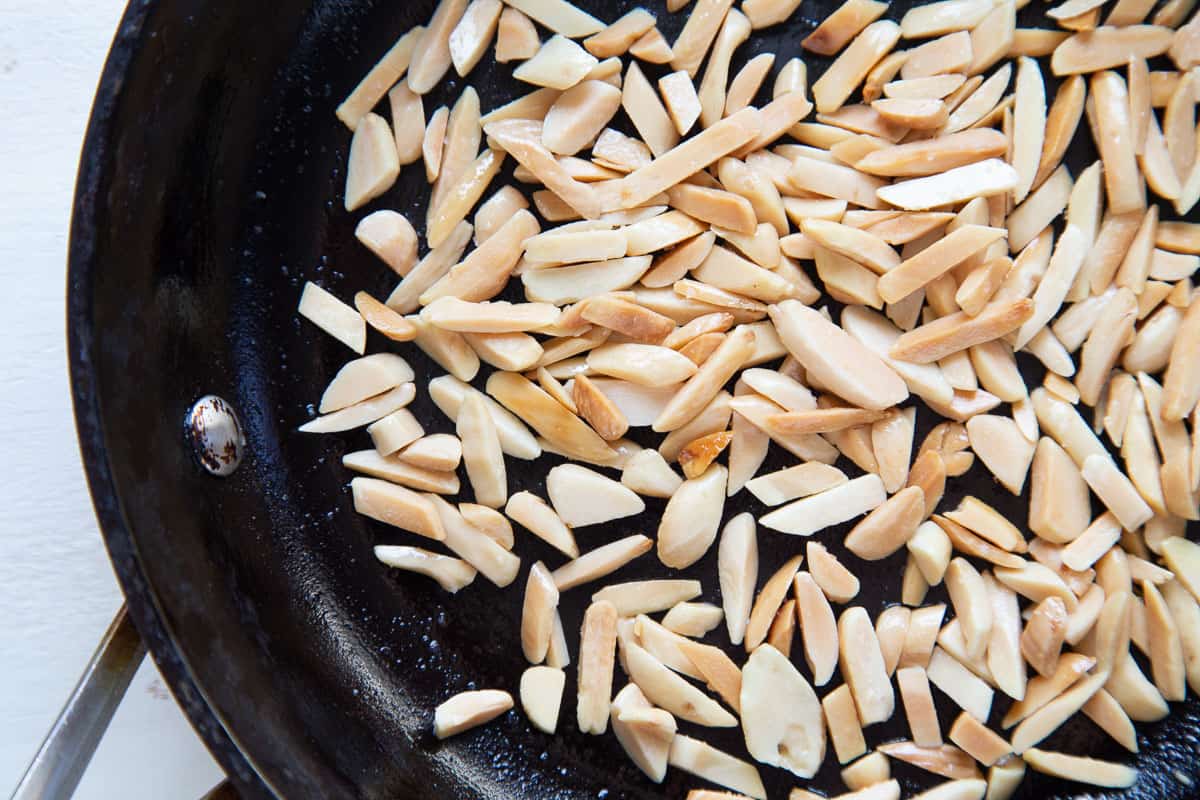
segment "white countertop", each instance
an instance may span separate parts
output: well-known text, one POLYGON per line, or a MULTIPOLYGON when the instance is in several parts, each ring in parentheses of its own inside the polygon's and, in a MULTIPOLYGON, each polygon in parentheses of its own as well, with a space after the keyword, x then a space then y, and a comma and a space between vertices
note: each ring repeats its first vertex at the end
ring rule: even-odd
MULTIPOLYGON (((75 683, 122 599, 96 527, 79 459, 68 387, 64 321, 65 264, 69 218, 78 156, 95 87, 124 3, 120 0, 2 0, 0 12, 0 234, 0 283, 8 287, 0 320, 0 518, 3 522, 0 544, 0 649, 0 798, 8 796, 75 683)), ((138 674, 75 797, 82 800, 201 797, 221 776, 148 660, 138 674)))

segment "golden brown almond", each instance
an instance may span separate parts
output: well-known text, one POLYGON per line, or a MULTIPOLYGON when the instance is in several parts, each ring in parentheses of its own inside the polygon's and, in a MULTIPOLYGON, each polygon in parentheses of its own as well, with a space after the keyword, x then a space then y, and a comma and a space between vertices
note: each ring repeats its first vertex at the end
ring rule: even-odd
POLYGON ((813 83, 812 90, 818 110, 824 113, 832 112, 841 106, 867 75, 873 66, 893 48, 900 36, 900 27, 893 22, 880 20, 870 24, 845 48, 822 77, 813 83))
POLYGON ((890 350, 891 357, 918 363, 930 363, 972 346, 997 339, 1019 328, 1032 317, 1035 307, 1034 302, 1026 298, 1016 300, 990 302, 975 318, 959 312, 940 318, 902 335, 890 350))
POLYGON ((851 689, 848 684, 843 684, 823 698, 821 703, 829 733, 838 761, 843 764, 853 760, 866 752, 866 745, 851 689))
POLYGON ((986 726, 964 712, 956 720, 949 731, 948 738, 983 766, 990 767, 1012 752, 1011 746, 1001 737, 986 726))

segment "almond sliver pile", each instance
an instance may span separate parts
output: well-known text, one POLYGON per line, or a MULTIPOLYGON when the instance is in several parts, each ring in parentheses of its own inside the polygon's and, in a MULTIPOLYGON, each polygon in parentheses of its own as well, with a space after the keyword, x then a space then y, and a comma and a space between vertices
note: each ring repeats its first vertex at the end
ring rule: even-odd
POLYGON ((403 35, 336 110, 351 132, 344 205, 352 213, 389 192, 403 169, 422 172, 432 191, 424 220, 383 209, 362 216, 355 235, 400 281, 387 299, 360 292, 348 303, 309 282, 298 312, 359 355, 336 374, 303 432, 336 433, 365 427, 373 447, 344 455, 357 512, 411 534, 411 544, 376 546, 382 564, 430 577, 446 591, 523 591, 521 628, 509 634, 530 665, 516 685, 454 694, 434 711, 434 734, 445 739, 520 706, 535 729, 611 733, 652 782, 677 769, 698 779, 691 800, 765 796, 763 769, 791 773, 794 800, 818 797, 803 787, 828 760, 841 764, 847 800, 899 800, 895 759, 930 773, 926 800, 1008 800, 1031 770, 1097 787, 1131 787, 1139 776, 1129 765, 1038 747, 1079 713, 1128 751, 1137 752, 1137 724, 1162 719, 1200 683, 1200 547, 1185 536, 1200 510, 1200 307, 1191 279, 1200 264, 1200 223, 1187 221, 1200 197, 1200 19, 1191 0, 1068 0, 1045 11, 1054 28, 1018 28, 1015 0, 945 0, 915 7, 894 22, 881 1, 847 0, 789 52, 737 55, 759 31, 791 19, 801 0, 669 0, 665 13, 687 15, 672 43, 646 8, 605 22, 564 0, 442 0, 427 24, 403 35), (1027 530, 972 493, 953 506, 942 497, 977 462, 1029 508, 1027 530), (884 571, 903 570, 902 594, 874 617, 856 599, 870 572, 853 573, 834 551, 844 550, 884 571), (646 497, 667 499, 656 529, 580 549, 574 530, 643 513, 646 497), (507 65, 529 93, 487 110, 468 80, 483 58, 507 65), (546 497, 509 490, 508 468, 533 469, 544 452, 567 459, 545 473, 546 497), (676 727, 741 728, 745 751, 724 752, 676 727), (426 391, 455 433, 432 433, 405 407, 426 391), (791 559, 759 571, 759 537, 796 537, 791 559), (552 563, 521 564, 521 540, 533 535, 560 552, 552 563), (452 69, 466 82, 450 108, 425 102, 452 69), (621 582, 620 569, 635 559, 659 560, 662 578, 621 582), (564 592, 592 593, 583 619, 562 619, 558 603, 564 592), (402 353, 415 345, 445 372, 417 376, 402 353), (1073 175, 1063 157, 1091 141, 1099 158, 1073 175), (910 738, 884 742, 871 728, 900 715, 910 738), (743 491, 770 510, 761 515, 725 513, 743 491), (851 522, 849 533, 832 550, 811 536, 851 522), (832 61, 811 83, 804 59, 811 52, 832 61), (717 547, 718 575, 688 570, 717 547), (366 356, 368 327, 395 344, 366 356), (785 469, 762 471, 771 450, 789 454, 785 469), (563 626, 580 627, 579 652, 569 653, 563 626), (944 584, 949 604, 925 602, 930 587, 944 584), (559 718, 567 694, 575 694, 573 723, 559 718), (945 696, 957 709, 940 717, 934 698, 945 696))

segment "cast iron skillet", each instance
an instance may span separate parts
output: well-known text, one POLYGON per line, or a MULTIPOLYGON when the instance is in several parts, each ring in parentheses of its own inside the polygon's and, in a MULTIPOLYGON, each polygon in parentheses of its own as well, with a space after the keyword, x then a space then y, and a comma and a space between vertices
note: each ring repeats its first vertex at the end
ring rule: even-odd
MULTIPOLYGON (((193 723, 247 797, 404 798, 678 797, 701 782, 672 769, 664 787, 653 786, 629 763, 612 737, 582 736, 574 726, 572 668, 558 737, 537 733, 517 711, 476 732, 439 744, 430 734, 431 710, 446 696, 471 687, 515 687, 524 665, 517 642, 523 575, 503 594, 482 579, 452 599, 423 578, 390 573, 370 555, 373 543, 406 541, 404 534, 353 514, 340 454, 369 445, 363 433, 319 438, 296 433, 324 385, 351 353, 294 314, 302 283, 313 279, 346 299, 363 287, 384 298, 395 279, 352 239, 355 221, 340 205, 349 135, 332 114, 336 105, 401 32, 428 19, 433 3, 324 0, 233 3, 142 0, 129 5, 101 82, 83 154, 72 230, 68 325, 77 422, 91 488, 110 553, 139 628, 193 723), (233 478, 216 480, 199 469, 183 439, 181 420, 192 401, 212 391, 233 402, 245 424, 249 455, 233 478)), ((1196 761, 1198 706, 1193 697, 1162 724, 1140 727, 1142 778, 1127 798, 1184 798, 1200 776, 1196 761)), ((799 40, 834 6, 832 0, 807 0, 793 21, 759 35, 736 55, 735 69, 757 51, 799 56, 799 40)), ((861 601, 876 614, 883 598, 898 598, 902 557, 868 565, 848 555, 834 546, 865 579, 861 601)), ((1126 757, 1088 722, 1079 720, 1046 745, 1118 759, 1126 757)), ((372 208, 396 208, 421 221, 428 190, 417 166, 372 208)), ((578 533, 584 549, 635 531, 652 533, 663 504, 651 502, 646 515, 578 533)), ((523 90, 484 65, 471 78, 488 110, 523 90)), ((798 539, 760 531, 763 578, 803 545, 798 539)), ((1023 509, 977 467, 967 480, 972 490, 1024 523, 1023 509)), ((509 460, 511 488, 544 493, 543 475, 556 458, 532 464, 509 460)), ((1024 798, 1077 796, 1085 788, 1033 776, 1025 783, 1024 798)), ((562 608, 573 653, 589 589, 565 594, 562 608)), ((538 558, 557 566, 562 557, 523 534, 518 547, 525 569, 538 558)), ((650 554, 614 577, 625 580, 671 574, 650 554)), ((430 431, 451 429, 422 391, 413 408, 430 431)), ((743 753, 738 731, 699 731, 682 728, 734 753, 743 753)), ((716 600, 715 551, 687 573, 705 577, 705 599, 716 600)), ((832 795, 844 790, 831 757, 812 785, 832 795)), ((595 0, 581 4, 610 22, 633 4, 595 0)), ((900 717, 868 732, 872 744, 907 735, 900 717)), ((762 769, 773 798, 798 783, 781 770, 762 769)), ((895 765, 907 793, 932 782, 928 775, 895 765)), ((455 98, 463 82, 454 79, 427 100, 428 111, 455 98)), ((440 372, 408 345, 401 350, 424 378, 440 372)), ((764 510, 743 492, 727 506, 727 514, 764 510)), ((673 40, 683 16, 659 13, 663 31, 673 40)), ((1096 157, 1085 146, 1070 155, 1073 172, 1096 157)), ((939 697, 944 727, 957 711, 939 697)), ((828 545, 841 541, 842 529, 818 535, 828 545)), ((806 54, 813 78, 825 63, 806 54)), ((888 13, 897 20, 910 3, 900 1, 888 13)), ((774 451, 768 469, 790 463, 774 451)), ((1029 7, 1020 24, 1039 22, 1029 7)), ((388 346, 373 334, 370 351, 388 346)), ((1028 363, 1030 386, 1041 375, 1028 363)), ((921 435, 931 422, 923 409, 921 435)))

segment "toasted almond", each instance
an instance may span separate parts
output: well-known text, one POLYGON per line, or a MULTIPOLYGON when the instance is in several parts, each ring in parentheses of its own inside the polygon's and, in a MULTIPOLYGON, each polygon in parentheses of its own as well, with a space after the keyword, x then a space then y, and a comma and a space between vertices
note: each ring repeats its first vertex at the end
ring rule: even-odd
POLYGON ((909 552, 927 582, 932 585, 940 584, 950 561, 952 550, 952 545, 950 539, 940 526, 932 522, 923 522, 918 527, 916 533, 906 542, 909 552))
POLYGON ((608 726, 614 662, 615 658, 617 613, 610 603, 600 601, 591 603, 585 613, 580 639, 578 682, 577 720, 581 731, 585 733, 603 733, 608 726))
POLYGON ((796 601, 796 609, 804 641, 805 657, 817 686, 825 685, 832 676, 838 660, 838 637, 836 621, 827 599, 809 573, 801 571, 796 573, 793 582, 796 601))
POLYGON ((886 557, 904 545, 914 534, 924 515, 924 493, 919 487, 913 486, 903 490, 875 509, 848 534, 845 543, 848 549, 862 559, 877 560, 886 557))
POLYGON ((897 302, 948 271, 972 255, 1006 235, 1002 229, 973 225, 966 225, 957 229, 930 247, 889 269, 879 280, 879 291, 882 298, 889 302, 897 302))
POLYGON ((841 777, 846 786, 853 791, 859 791, 875 787, 889 782, 891 777, 890 763, 884 754, 877 752, 873 752, 859 759, 841 771, 841 777))
POLYGON ((1078 604, 1077 599, 1058 574, 1043 564, 1025 561, 1022 566, 1013 566, 997 565, 994 571, 995 577, 1002 583, 1023 596, 1035 602, 1040 602, 1050 596, 1056 596, 1063 600, 1069 612, 1074 611, 1078 604))
POLYGON ((894 708, 894 697, 876 635, 866 611, 860 607, 852 607, 843 612, 838 623, 838 634, 841 669, 853 693, 859 716, 865 726, 890 719, 894 708))
POLYGON ((880 20, 870 24, 845 48, 822 77, 813 84, 812 91, 819 111, 826 113, 834 111, 841 106, 877 62, 893 48, 900 36, 900 27, 893 22, 880 20))
POLYGON ((991 705, 994 693, 988 685, 939 647, 935 647, 931 656, 927 671, 930 682, 951 698, 962 709, 980 721, 986 721, 991 705))
POLYGON ((636 685, 631 683, 622 689, 612 700, 610 714, 614 733, 622 747, 638 767, 656 782, 661 782, 666 774, 668 752, 676 729, 675 719, 667 712, 653 707, 636 685))
POLYGON ((1197 619, 1200 619, 1200 607, 1193 596, 1185 589, 1183 584, 1177 580, 1169 582, 1162 587, 1162 594, 1171 618, 1174 622, 1179 636, 1183 655, 1183 661, 1188 686, 1195 691, 1200 675, 1200 639, 1194 626, 1197 619))
MULTIPOLYGON (((496 426, 502 448, 506 454, 525 460, 531 460, 540 455, 540 450, 535 439, 514 415, 489 398, 485 398, 485 402, 496 426)), ((431 398, 441 411, 453 421, 456 421, 464 398, 477 390, 451 376, 441 376, 430 381, 428 387, 431 398)), ((401 452, 399 459, 404 460, 406 454, 401 452)))
POLYGON ((601 59, 622 55, 643 35, 655 27, 656 20, 654 16, 643 9, 638 8, 626 14, 603 30, 591 36, 584 41, 584 47, 593 55, 601 59))
POLYGON ((1012 752, 1012 748, 1003 738, 964 712, 956 720, 949 732, 949 739, 982 765, 990 767, 1012 752))
POLYGON ((1169 713, 1168 705, 1153 683, 1143 673, 1131 653, 1127 653, 1116 664, 1105 686, 1133 721, 1150 722, 1165 718, 1169 713))
POLYGON ((644 501, 625 486, 590 469, 576 464, 561 464, 550 470, 546 477, 547 490, 555 510, 564 523, 574 528, 597 524, 641 513, 645 507, 644 501))
POLYGON ((612 572, 646 552, 653 546, 652 541, 644 536, 635 534, 599 547, 582 555, 554 571, 553 576, 557 587, 563 591, 599 578, 612 572))
POLYGON ((953 745, 943 745, 939 747, 922 747, 910 741, 900 741, 882 745, 877 749, 888 756, 908 763, 930 772, 955 780, 964 780, 978 778, 979 772, 973 759, 953 745))
POLYGON ((904 334, 896 340, 890 351, 892 358, 920 363, 930 363, 979 344, 990 342, 1027 325, 1036 311, 1036 303, 1026 298, 1014 300, 992 300, 974 317, 958 312, 939 318, 904 334))
POLYGON ((366 477, 355 477, 350 483, 354 498, 354 510, 368 517, 434 540, 443 541, 447 535, 427 495, 417 493, 389 482, 366 477))
POLYGON ((445 534, 444 543, 452 551, 469 563, 493 583, 501 587, 509 585, 516 577, 520 564, 520 559, 477 528, 469 524, 457 509, 435 495, 427 495, 434 507, 445 534))
POLYGON ((558 447, 575 457, 593 461, 608 461, 614 457, 613 452, 603 440, 583 422, 542 390, 526 379, 516 374, 496 372, 490 377, 487 384, 488 393, 558 447))
POLYGON ((1023 698, 1027 689, 1027 674, 1020 647, 1021 621, 1017 594, 999 583, 989 574, 984 576, 984 580, 992 610, 993 623, 987 651, 987 668, 998 689, 1015 699, 1023 698))
POLYGON ((672 496, 663 514, 658 533, 658 549, 660 560, 667 565, 678 569, 692 564, 707 551, 716 535, 720 520, 725 494, 726 468, 713 464, 703 475, 683 483, 672 496))
POLYGON ((512 527, 505 516, 494 509, 474 503, 458 503, 458 509, 460 513, 467 522, 478 529, 505 549, 511 551, 514 541, 512 527))
POLYGON ((1079 607, 1069 617, 1065 641, 1072 646, 1076 646, 1089 634, 1096 623, 1103 608, 1105 596, 1104 590, 1099 585, 1094 585, 1080 598, 1079 607))
POLYGON ((792 169, 786 174, 790 193, 807 192, 825 197, 843 200, 871 209, 883 208, 881 201, 875 194, 887 184, 883 180, 850 167, 820 161, 814 158, 799 156, 794 158, 792 169))
POLYGON ((610 585, 596 592, 592 597, 593 602, 604 601, 611 603, 620 617, 631 617, 666 610, 699 596, 701 589, 700 582, 692 580, 649 580, 610 585))
MULTIPOLYGON (((748 61, 730 82, 725 103, 724 115, 727 116, 748 107, 753 101, 775 62, 775 53, 762 53, 748 61)), ((798 85, 787 76, 783 76, 784 82, 792 82, 790 91, 805 91, 807 85, 798 85)), ((777 78, 776 86, 782 89, 784 84, 777 78)), ((779 91, 774 93, 775 98, 788 92, 779 91)), ((799 67, 791 67, 793 73, 799 67)))
POLYGON ((1091 758, 1048 752, 1033 748, 1023 753, 1023 758, 1034 770, 1057 777, 1088 784, 1114 788, 1125 788, 1133 785, 1137 779, 1137 771, 1127 766, 1091 758))
POLYGON ((462 334, 437 327, 418 316, 409 318, 416 328, 418 333, 414 343, 432 359, 457 379, 464 381, 472 380, 478 372, 480 364, 478 356, 468 343, 462 334))
POLYGON ((874 475, 865 475, 849 482, 796 501, 762 517, 761 522, 768 527, 795 535, 807 536, 826 527, 846 521, 871 510, 882 504, 886 497, 881 481, 874 475))
POLYGON ((847 763, 866 752, 866 746, 853 695, 848 684, 843 684, 823 698, 821 703, 831 740, 840 763, 847 763))
POLYGON ((560 669, 547 666, 533 666, 523 671, 520 683, 520 696, 522 708, 532 724, 541 731, 552 734, 555 732, 565 683, 565 673, 560 669))
POLYGON ((1180 629, 1162 595, 1152 582, 1144 580, 1142 585, 1147 613, 1148 633, 1152 672, 1155 683, 1165 700, 1176 701, 1182 700, 1186 694, 1186 675, 1184 651, 1180 629))
POLYGON ((646 695, 649 700, 679 717, 698 724, 714 727, 731 727, 737 724, 736 720, 713 700, 677 675, 639 645, 629 642, 622 647, 631 678, 646 695))
POLYGON ((436 707, 434 718, 434 733, 438 739, 444 739, 483 724, 499 716, 512 708, 513 700, 509 693, 497 690, 479 690, 459 693, 436 707))
POLYGON ((1056 669, 1068 622, 1066 608, 1061 599, 1057 597, 1049 597, 1038 604, 1026 625, 1021 641, 1021 650, 1029 663, 1040 675, 1051 676, 1056 669))
POLYGON ((526 659, 532 664, 540 664, 544 659, 550 643, 559 596, 558 591, 549 572, 541 562, 536 562, 530 571, 526 586, 522 616, 521 631, 522 649, 526 659))
POLYGON ((686 478, 691 479, 699 477, 730 442, 733 436, 732 432, 722 431, 704 436, 694 440, 684 447, 680 452, 678 458, 686 478))
POLYGON ((877 194, 880 200, 905 210, 920 211, 1008 191, 1016 185, 1019 176, 1011 167, 997 159, 988 159, 947 170, 940 174, 903 181, 879 188, 877 194))
POLYGON ((556 513, 540 498, 528 492, 523 491, 510 496, 504 511, 510 518, 573 559, 580 555, 578 547, 570 530, 556 513))
POLYGON ((355 307, 368 325, 393 341, 411 341, 416 338, 417 330, 412 323, 365 292, 357 292, 354 299, 355 307))
POLYGON ((972 57, 967 74, 975 75, 985 72, 1006 55, 1011 50, 1015 37, 1017 3, 1006 3, 998 3, 971 31, 970 38, 972 57))
POLYGON ((765 646, 757 649, 750 657, 743 671, 740 698, 742 721, 748 751, 757 761, 783 767, 801 777, 811 778, 819 767, 825 755, 825 730, 817 697, 808 683, 783 655, 773 647, 765 646), (785 713, 779 714, 780 707, 786 709, 785 713))
POLYGON ((813 257, 816 261, 817 273, 824 284, 827 293, 836 300, 851 305, 859 303, 878 309, 884 304, 877 291, 877 277, 872 271, 860 265, 855 261, 843 255, 809 243, 814 249, 813 257))
POLYGON ((1054 675, 1045 677, 1035 676, 1029 682, 1025 697, 1012 706, 1003 719, 1002 725, 1006 728, 1011 727, 1043 707, 1049 702, 1059 696, 1088 672, 1095 663, 1095 659, 1079 653, 1067 653, 1062 656, 1054 675))
POLYGON ((757 110, 748 108, 721 121, 655 159, 652 163, 636 170, 618 183, 614 206, 622 208, 635 207, 741 147, 759 134, 762 124, 757 110))
POLYGON ((920 606, 924 602, 930 587, 910 554, 907 559, 902 575, 901 590, 901 600, 904 605, 912 607, 920 606))
POLYGON ((733 757, 702 742, 682 734, 677 734, 672 741, 668 760, 670 765, 701 778, 742 793, 757 800, 765 800, 766 792, 757 770, 753 765, 733 757))
POLYGON ((757 428, 769 434, 773 440, 786 450, 803 459, 831 463, 837 459, 839 451, 821 437, 815 435, 795 437, 786 437, 770 433, 767 429, 766 417, 782 411, 780 407, 766 399, 751 393, 733 398, 731 405, 738 414, 757 428))
POLYGON ((599 135, 621 106, 621 93, 619 89, 599 80, 586 80, 563 92, 546 114, 543 127, 542 140, 546 147, 556 154, 573 155, 582 150, 599 135))
POLYGON ((578 410, 579 415, 586 421, 607 441, 614 441, 624 435, 629 427, 629 423, 616 405, 585 376, 581 375, 574 379, 572 398, 578 410))
POLYGON ((422 574, 432 578, 446 591, 455 593, 472 582, 476 574, 476 570, 464 561, 428 551, 420 548, 405 546, 377 545, 374 549, 374 554, 378 560, 388 566, 422 574))
POLYGON ((902 401, 907 395, 907 390, 899 377, 874 354, 816 312, 795 301, 789 300, 772 307, 770 312, 782 339, 790 351, 812 376, 847 400, 867 409, 881 409, 902 401), (857 364, 855 375, 848 375, 844 365, 857 364))
POLYGON ((784 435, 798 435, 833 432, 869 424, 883 418, 885 412, 850 408, 829 408, 803 411, 793 411, 768 417, 767 423, 771 431, 784 435))

